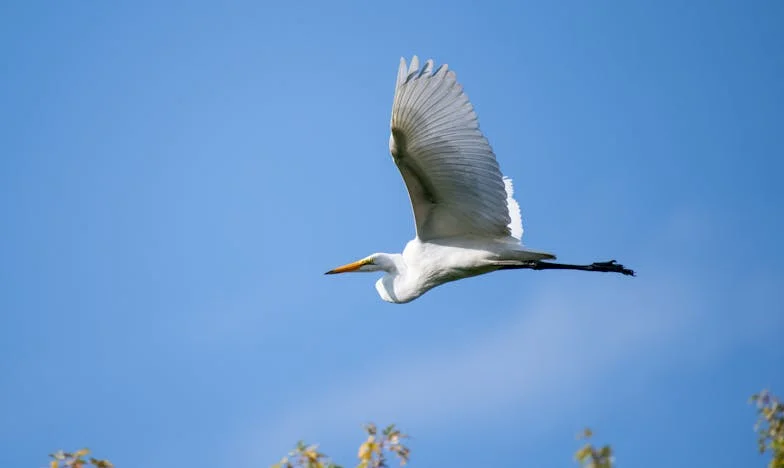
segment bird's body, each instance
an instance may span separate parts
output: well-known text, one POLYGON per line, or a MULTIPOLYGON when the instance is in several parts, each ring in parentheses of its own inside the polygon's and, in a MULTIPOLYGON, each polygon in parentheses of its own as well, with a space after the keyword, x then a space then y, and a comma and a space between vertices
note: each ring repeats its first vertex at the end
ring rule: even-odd
MULTIPOLYGON (((460 236, 441 240, 424 242, 416 238, 407 243, 402 255, 378 254, 388 256, 391 262, 386 263, 382 261, 386 274, 376 282, 376 288, 381 298, 388 302, 401 303, 410 302, 434 287, 453 281, 495 271, 510 263, 534 261, 546 258, 554 258, 550 254, 533 252, 522 248, 519 243, 503 240, 492 241, 479 237, 460 236)), ((380 262, 376 257, 375 262, 380 262)))
POLYGON ((633 273, 614 263, 596 263, 584 266, 547 263, 542 261, 556 258, 553 254, 529 249, 522 246, 523 226, 511 179, 503 176, 495 156, 487 140, 481 133, 473 107, 457 81, 455 74, 444 65, 433 71, 433 61, 428 60, 421 69, 416 55, 408 66, 403 58, 398 72, 390 126, 389 149, 407 187, 415 219, 416 237, 408 243, 402 254, 376 254, 332 270, 328 274, 356 271, 386 271, 385 275, 376 283, 376 289, 383 300, 395 303, 406 303, 419 297, 430 289, 445 283, 502 269, 528 268, 533 269, 563 268, 596 271, 615 271, 627 274, 633 273))

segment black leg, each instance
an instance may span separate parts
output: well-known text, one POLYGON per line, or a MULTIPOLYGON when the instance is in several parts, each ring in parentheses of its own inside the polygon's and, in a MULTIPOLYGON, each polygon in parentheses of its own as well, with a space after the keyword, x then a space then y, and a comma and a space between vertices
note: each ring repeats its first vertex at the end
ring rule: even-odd
POLYGON ((588 265, 578 265, 538 261, 522 262, 518 265, 505 265, 500 267, 501 270, 510 269, 530 269, 535 270, 558 269, 603 272, 612 272, 630 276, 635 276, 635 271, 626 268, 614 260, 606 262, 598 262, 588 265))

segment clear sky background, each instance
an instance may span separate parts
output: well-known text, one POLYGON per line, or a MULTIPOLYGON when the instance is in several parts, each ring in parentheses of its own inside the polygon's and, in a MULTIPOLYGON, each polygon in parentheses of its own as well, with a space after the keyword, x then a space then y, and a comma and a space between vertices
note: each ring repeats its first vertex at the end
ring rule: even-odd
POLYGON ((275 462, 300 438, 318 443, 339 462, 353 466, 364 422, 397 423, 414 437, 412 467, 571 466, 578 432, 587 424, 596 430, 598 443, 612 442, 622 467, 666 467, 762 467, 766 460, 757 455, 749 395, 767 386, 784 395, 782 204, 784 200, 784 5, 781 1, 535 2, 303 2, 5 2, 0 8, 0 466, 41 467, 50 451, 88 446, 120 467, 263 467, 275 462), (415 232, 405 188, 388 153, 388 124, 399 58, 414 55, 450 64, 472 100, 505 174, 514 179, 526 229, 524 243, 572 263, 616 259, 638 271, 638 277, 554 271, 508 271, 448 284, 402 307, 382 302, 373 287, 377 274, 322 276, 325 270, 377 251, 399 252, 415 232))

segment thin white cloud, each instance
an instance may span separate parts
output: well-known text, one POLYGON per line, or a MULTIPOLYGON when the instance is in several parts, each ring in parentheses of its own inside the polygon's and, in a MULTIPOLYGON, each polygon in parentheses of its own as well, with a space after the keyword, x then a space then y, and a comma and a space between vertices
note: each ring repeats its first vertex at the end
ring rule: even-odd
POLYGON ((484 333, 469 343, 456 343, 434 352, 409 354, 391 359, 374 374, 358 376, 354 380, 335 385, 332 390, 292 407, 285 417, 256 433, 254 443, 261 454, 284 453, 299 437, 328 443, 341 435, 357 434, 359 423, 371 420, 381 423, 394 422, 423 430, 430 425, 469 420, 495 412, 533 409, 545 399, 553 401, 598 378, 616 366, 651 353, 686 335, 696 324, 704 310, 693 295, 678 281, 661 277, 653 279, 647 276, 642 279, 626 281, 608 277, 587 281, 585 277, 575 277, 572 281, 554 280, 505 325, 484 333), (605 287, 591 290, 600 281, 605 281, 605 287))

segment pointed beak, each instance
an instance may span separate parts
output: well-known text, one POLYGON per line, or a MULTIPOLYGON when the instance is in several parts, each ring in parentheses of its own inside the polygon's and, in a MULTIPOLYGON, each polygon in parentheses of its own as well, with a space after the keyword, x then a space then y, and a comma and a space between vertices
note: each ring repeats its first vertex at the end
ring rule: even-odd
POLYGON ((365 260, 358 260, 360 261, 353 262, 336 268, 326 272, 325 275, 343 273, 357 271, 359 268, 367 263, 365 260))

